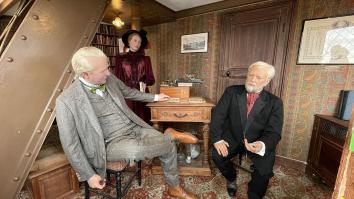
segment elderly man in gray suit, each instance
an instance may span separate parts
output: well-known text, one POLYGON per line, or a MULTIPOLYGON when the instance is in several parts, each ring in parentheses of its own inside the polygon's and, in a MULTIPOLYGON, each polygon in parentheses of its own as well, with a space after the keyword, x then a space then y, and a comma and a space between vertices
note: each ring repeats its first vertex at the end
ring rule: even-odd
POLYGON ((166 181, 169 187, 168 194, 178 198, 197 198, 197 196, 191 192, 187 192, 179 185, 177 165, 177 152, 174 140, 177 140, 183 143, 195 143, 199 140, 194 136, 188 133, 182 133, 169 128, 162 134, 154 129, 138 117, 130 110, 125 102, 124 98, 134 100, 148 102, 169 100, 169 96, 162 94, 155 95, 148 93, 143 93, 135 89, 131 89, 114 76, 110 75, 107 56, 99 49, 94 47, 83 47, 76 52, 72 59, 72 65, 76 75, 76 80, 56 99, 56 115, 61 143, 69 161, 77 174, 80 181, 87 181, 90 187, 102 189, 105 185, 104 181, 105 177, 106 161, 113 161, 124 160, 130 162, 141 160, 148 158, 159 157, 164 171, 166 181))

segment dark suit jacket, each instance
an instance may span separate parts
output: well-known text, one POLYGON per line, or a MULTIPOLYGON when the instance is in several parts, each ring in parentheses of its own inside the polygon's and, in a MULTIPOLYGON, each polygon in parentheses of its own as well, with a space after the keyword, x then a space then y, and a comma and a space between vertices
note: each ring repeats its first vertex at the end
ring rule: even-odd
POLYGON ((218 141, 223 140, 227 141, 230 145, 229 149, 230 155, 241 143, 243 146, 243 138, 245 137, 249 142, 260 141, 264 142, 266 149, 264 156, 261 156, 248 151, 246 152, 253 162, 255 167, 259 171, 261 175, 272 174, 273 167, 275 159, 275 149, 277 144, 281 138, 281 134, 283 122, 283 104, 281 99, 274 95, 264 90, 262 91, 247 118, 247 92, 244 85, 237 85, 228 87, 212 112, 212 117, 210 127, 210 139, 212 144, 218 141))

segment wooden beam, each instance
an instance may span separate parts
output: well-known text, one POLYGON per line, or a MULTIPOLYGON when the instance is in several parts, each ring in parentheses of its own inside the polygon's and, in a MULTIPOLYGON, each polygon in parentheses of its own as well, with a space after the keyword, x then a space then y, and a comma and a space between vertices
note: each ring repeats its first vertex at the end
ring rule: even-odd
POLYGON ((184 10, 177 12, 176 17, 178 18, 182 18, 206 13, 216 11, 238 7, 244 5, 261 2, 265 2, 267 0, 225 0, 223 1, 222 1, 193 8, 184 10))
POLYGON ((6 12, 7 11, 14 5, 21 0, 3 0, 0 4, 0 16, 4 15, 6 12))

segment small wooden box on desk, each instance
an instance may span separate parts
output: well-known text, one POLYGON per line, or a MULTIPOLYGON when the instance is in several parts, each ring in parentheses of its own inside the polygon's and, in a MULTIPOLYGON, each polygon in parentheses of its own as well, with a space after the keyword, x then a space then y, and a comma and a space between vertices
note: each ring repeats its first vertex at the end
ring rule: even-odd
POLYGON ((309 153, 308 158, 306 169, 306 173, 309 175, 319 176, 323 180, 330 186, 333 188, 335 183, 338 170, 341 158, 344 143, 348 128, 349 121, 341 120, 333 116, 329 116, 316 114, 315 117, 312 134, 309 153))
POLYGON ((190 87, 188 86, 170 87, 171 86, 161 86, 160 89, 160 93, 163 93, 173 98, 178 98, 182 100, 187 100, 190 96, 190 87))
MULTIPOLYGON (((209 137, 208 133, 211 116, 211 110, 214 105, 207 100, 205 102, 199 103, 189 103, 188 101, 178 102, 162 102, 148 103, 147 105, 151 110, 151 122, 153 123, 153 127, 158 130, 162 130, 159 125, 159 123, 164 122, 184 122, 203 123, 203 136, 202 140, 203 146, 200 154, 197 159, 193 159, 191 164, 179 164, 179 171, 180 175, 191 175, 210 176, 211 172, 208 160, 208 153, 209 149, 208 147, 209 137)), ((160 166, 156 164, 157 165, 153 165, 152 172, 154 174, 162 174, 162 170, 160 166)))

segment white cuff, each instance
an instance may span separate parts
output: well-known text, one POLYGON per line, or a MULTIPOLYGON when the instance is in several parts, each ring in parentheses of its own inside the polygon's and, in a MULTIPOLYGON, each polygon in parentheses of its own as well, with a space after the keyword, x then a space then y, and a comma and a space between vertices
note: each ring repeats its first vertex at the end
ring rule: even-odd
POLYGON ((261 156, 264 156, 266 148, 265 144, 263 143, 265 142, 259 141, 262 145, 262 147, 260 151, 255 154, 257 154, 261 156))
POLYGON ((220 143, 225 141, 223 140, 221 140, 214 143, 215 144, 220 143))
POLYGON ((154 99, 155 103, 157 101, 159 101, 159 97, 158 94, 155 94, 154 99))

